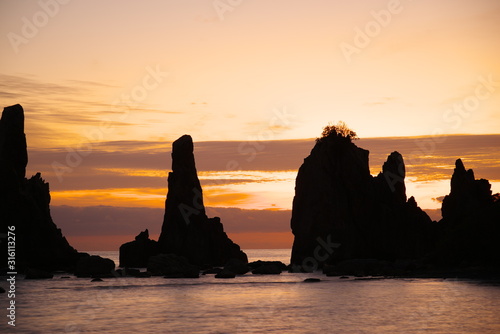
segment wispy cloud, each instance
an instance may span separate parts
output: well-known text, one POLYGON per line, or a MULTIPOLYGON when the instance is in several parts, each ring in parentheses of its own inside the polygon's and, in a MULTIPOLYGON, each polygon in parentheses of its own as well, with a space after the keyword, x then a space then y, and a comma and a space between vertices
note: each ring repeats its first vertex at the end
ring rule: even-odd
POLYGON ((89 92, 88 87, 90 83, 83 84, 82 82, 74 81, 75 80, 69 81, 67 85, 56 84, 42 81, 33 76, 20 76, 0 74, 0 90, 9 92, 13 95, 18 97, 35 96, 61 96, 89 92))
POLYGON ((133 107, 134 112, 143 115, 147 115, 153 119, 142 118, 138 120, 129 118, 130 106, 116 102, 120 100, 117 95, 122 93, 122 88, 105 83, 81 80, 67 80, 55 83, 44 81, 35 76, 25 75, 10 75, 0 74, 0 96, 4 105, 22 104, 26 114, 26 131, 29 135, 29 139, 35 146, 54 147, 69 146, 87 140, 84 132, 90 128, 98 128, 105 122, 106 128, 118 133, 125 128, 129 131, 154 124, 164 122, 161 118, 170 115, 182 114, 182 111, 160 109, 156 106, 143 103, 135 103, 133 107), (53 136, 55 132, 59 136, 53 136))

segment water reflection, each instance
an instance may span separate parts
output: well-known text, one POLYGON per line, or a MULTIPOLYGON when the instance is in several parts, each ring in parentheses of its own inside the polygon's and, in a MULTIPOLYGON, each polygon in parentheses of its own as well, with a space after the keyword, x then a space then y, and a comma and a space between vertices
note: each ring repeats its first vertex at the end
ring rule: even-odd
POLYGON ((434 333, 498 333, 500 326, 498 315, 500 308, 500 291, 499 282, 424 279, 346 280, 315 274, 291 274, 285 273, 279 276, 259 276, 247 275, 231 280, 218 280, 210 276, 189 280, 181 280, 157 278, 139 279, 131 278, 92 283, 85 279, 79 279, 20 282, 19 309, 19 332, 99 332, 116 333, 137 332, 148 333, 161 332, 184 333, 316 333, 320 332, 337 333, 420 333, 424 331, 434 333), (312 284, 302 283, 305 277, 321 277, 321 282, 312 284))

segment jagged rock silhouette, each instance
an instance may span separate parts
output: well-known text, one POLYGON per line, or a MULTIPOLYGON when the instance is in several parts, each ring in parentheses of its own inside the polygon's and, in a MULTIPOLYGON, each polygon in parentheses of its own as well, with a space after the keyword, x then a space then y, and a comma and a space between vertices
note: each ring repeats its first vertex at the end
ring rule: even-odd
MULTIPOLYGON (((197 175, 194 156, 194 146, 191 136, 185 135, 174 141, 172 148, 172 170, 168 177, 168 191, 165 206, 165 214, 161 234, 158 241, 157 253, 172 254, 185 257, 190 263, 201 266, 222 266, 231 259, 238 259, 247 264, 248 260, 246 255, 225 233, 219 217, 208 218, 205 212, 201 185, 197 175)), ((130 259, 121 253, 120 262, 124 265, 128 265, 130 259)), ((154 246, 147 247, 149 253, 154 246)), ((141 255, 142 260, 148 255, 141 255)))
POLYGON ((291 260, 291 264, 306 270, 312 270, 325 264, 356 258, 372 258, 390 260, 421 257, 432 249, 431 219, 418 207, 413 197, 407 200, 404 181, 405 169, 403 158, 398 152, 391 153, 383 166, 382 171, 377 177, 371 176, 369 168, 369 151, 356 146, 349 137, 333 131, 317 141, 315 146, 298 171, 292 210, 291 226, 294 237, 291 260), (332 244, 337 244, 339 248, 332 248, 332 244))
POLYGON ((476 180, 472 169, 466 170, 462 160, 458 159, 455 164, 454 172, 451 179, 451 187, 449 195, 445 196, 442 205, 442 219, 439 223, 442 237, 434 255, 435 260, 441 265, 495 267, 500 268, 500 251, 498 247, 498 241, 500 237, 500 194, 492 194, 490 182, 484 179, 476 180))
MULTIPOLYGON (((39 172, 27 180, 25 176, 28 157, 26 139, 24 132, 24 111, 20 104, 4 108, 0 122, 0 219, 2 233, 6 233, 8 226, 15 226, 16 248, 16 266, 19 271, 28 268, 33 268, 51 271, 56 270, 73 270, 78 260, 86 254, 79 253, 70 245, 52 220, 50 213, 50 201, 49 184, 43 180, 39 172)), ((1 241, 3 258, 7 257, 7 244, 5 238, 1 241)), ((3 263, 7 263, 6 258, 3 263)))
POLYGON ((147 267, 149 258, 159 253, 158 242, 149 238, 149 232, 147 228, 145 231, 139 233, 135 238, 135 240, 121 245, 119 249, 119 259, 121 267, 135 267, 139 268, 143 267, 147 267))
POLYGON ((165 207, 165 215, 159 242, 160 252, 165 253, 171 253, 184 256, 193 264, 202 265, 224 265, 229 259, 234 258, 247 262, 247 255, 239 249, 241 248, 228 238, 218 217, 208 218, 205 211, 201 186, 197 174, 193 152, 194 148, 191 136, 185 135, 174 141, 172 149, 172 170, 168 177, 168 192, 165 207))

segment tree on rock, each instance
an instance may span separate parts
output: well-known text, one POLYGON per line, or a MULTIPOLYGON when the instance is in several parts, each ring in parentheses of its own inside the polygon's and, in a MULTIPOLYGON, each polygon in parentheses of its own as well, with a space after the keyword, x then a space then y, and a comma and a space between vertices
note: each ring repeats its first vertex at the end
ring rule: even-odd
POLYGON ((341 121, 340 121, 336 124, 329 124, 323 128, 323 131, 321 137, 316 139, 318 142, 325 138, 332 136, 338 137, 342 137, 347 139, 350 141, 354 140, 359 139, 359 138, 355 132, 349 128, 345 122, 341 121))

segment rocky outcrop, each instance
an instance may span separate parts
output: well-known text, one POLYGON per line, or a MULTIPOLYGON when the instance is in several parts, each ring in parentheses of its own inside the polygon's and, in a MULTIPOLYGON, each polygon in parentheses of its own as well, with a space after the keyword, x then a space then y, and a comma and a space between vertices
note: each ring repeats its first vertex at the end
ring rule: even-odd
POLYGON ((405 169, 403 158, 398 152, 391 153, 382 168, 382 172, 376 177, 371 176, 369 169, 369 152, 356 146, 349 138, 334 132, 318 140, 298 172, 293 203, 291 225, 294 238, 291 261, 292 270, 315 270, 327 263, 335 263, 346 259, 369 258, 384 260, 394 260, 400 258, 417 258, 423 256, 432 249, 432 221, 417 205, 414 198, 407 199, 404 181, 405 169))
POLYGON ((472 169, 466 170, 462 161, 458 159, 455 164, 454 172, 452 176, 450 194, 445 197, 442 204, 442 213, 443 219, 439 222, 441 230, 441 237, 434 258, 439 264, 461 266, 491 266, 500 268, 500 251, 498 247, 498 240, 500 240, 500 194, 492 195, 491 186, 487 180, 483 179, 476 180, 472 169))
POLYGON ((259 275, 277 275, 281 274, 282 270, 281 269, 278 265, 270 264, 265 264, 252 270, 252 274, 259 275))
POLYGON ((172 159, 172 170, 168 177, 168 192, 165 207, 165 215, 161 233, 158 243, 160 252, 166 254, 174 254, 186 257, 192 264, 211 266, 222 266, 233 258, 248 262, 246 254, 240 250, 240 247, 228 238, 218 217, 208 218, 205 211, 201 186, 197 174, 193 152, 194 148, 192 139, 189 135, 185 135, 173 142, 172 159))
POLYGON ((135 238, 135 240, 124 244, 120 246, 119 255, 120 267, 146 267, 148 263, 148 259, 152 256, 157 255, 159 252, 158 246, 156 241, 149 238, 149 232, 147 228, 145 231, 139 233, 135 238))
POLYGON ((238 275, 243 275, 249 271, 249 264, 241 260, 232 258, 234 259, 231 259, 225 264, 224 269, 228 271, 230 271, 238 275))
POLYGON ((95 255, 82 257, 77 263, 75 271, 75 275, 78 277, 96 277, 100 278, 105 277, 116 277, 114 271, 115 267, 115 263, 111 259, 105 258, 95 255))
POLYGON ((235 278, 236 276, 237 275, 233 272, 227 269, 224 269, 215 275, 215 278, 235 278))
POLYGON ((165 276, 167 278, 199 278, 200 269, 199 267, 191 264, 185 257, 172 254, 160 254, 155 256, 150 257, 148 261, 147 269, 151 274, 156 276, 161 275, 165 276))
POLYGON ((487 179, 476 180, 472 169, 466 170, 464 165, 461 159, 457 159, 455 163, 455 168, 451 180, 451 187, 450 194, 443 199, 442 208, 442 217, 445 222, 456 223, 462 219, 459 218, 473 215, 484 210, 492 204, 494 200, 492 196, 491 186, 487 179))
MULTIPOLYGON (((26 138, 24 132, 24 110, 19 104, 4 109, 0 123, 0 217, 1 233, 6 237, 8 227, 14 230, 16 241, 16 270, 21 271, 25 268, 40 269, 48 271, 59 270, 72 270, 81 256, 67 241, 52 220, 50 213, 50 199, 49 186, 38 173, 29 179, 25 178, 28 157, 27 152, 26 138)), ((3 263, 7 263, 7 243, 1 239, 3 263)))
POLYGON ((33 269, 29 268, 25 270, 25 279, 52 279, 54 275, 52 273, 37 269, 33 269))
POLYGON ((288 269, 288 266, 282 262, 280 261, 268 261, 258 260, 256 261, 255 261, 248 263, 248 267, 252 269, 256 269, 263 266, 273 266, 278 268, 283 271, 288 269))
POLYGON ((2 177, 1 181, 3 186, 15 187, 24 180, 28 161, 26 137, 24 133, 24 113, 23 108, 19 105, 16 105, 4 108, 0 122, 0 170, 3 176, 8 176, 9 178, 2 177))
POLYGON ((281 274, 281 272, 286 270, 289 268, 285 264, 279 261, 263 261, 259 260, 249 263, 248 265, 252 270, 252 274, 261 275, 274 275, 281 274))

